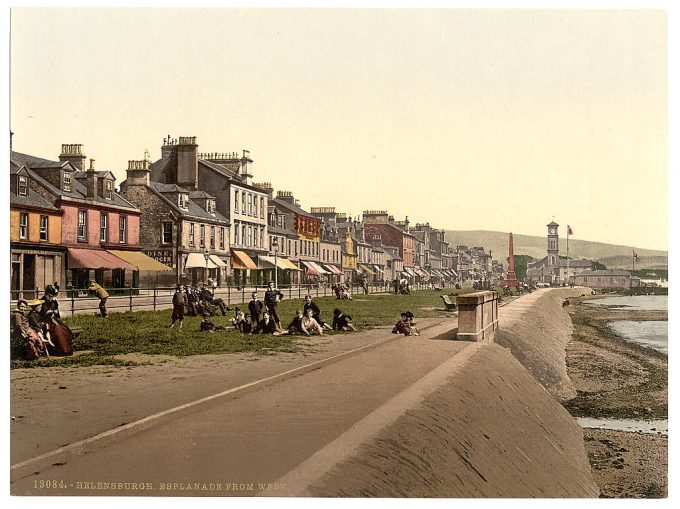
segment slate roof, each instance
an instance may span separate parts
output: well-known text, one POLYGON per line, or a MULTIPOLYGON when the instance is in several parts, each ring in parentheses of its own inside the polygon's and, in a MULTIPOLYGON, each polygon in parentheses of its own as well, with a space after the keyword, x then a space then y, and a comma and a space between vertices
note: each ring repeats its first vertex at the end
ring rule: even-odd
POLYGON ((191 194, 190 191, 175 184, 167 184, 155 182, 150 182, 150 188, 165 200, 167 204, 171 207, 183 217, 189 217, 203 220, 228 222, 227 218, 217 211, 213 215, 201 207, 189 197, 187 209, 183 209, 173 200, 162 195, 168 194, 181 193, 191 194))
MULTIPOLYGON (((30 178, 51 193, 58 197, 74 198, 102 205, 114 205, 120 207, 139 210, 136 206, 126 200, 116 192, 114 191, 112 201, 99 196, 96 198, 87 198, 87 190, 86 185, 79 181, 82 180, 81 174, 87 173, 77 170, 73 172, 74 176, 71 183, 72 191, 65 191, 56 187, 37 173, 31 169, 50 168, 62 168, 67 166, 72 167, 68 162, 51 161, 49 160, 16 152, 11 152, 11 165, 25 167, 30 178)), ((103 176, 111 172, 105 170, 96 172, 99 175, 103 176)))
POLYGON ((307 217, 311 219, 319 220, 321 219, 304 210, 297 206, 277 198, 274 198, 268 201, 275 203, 275 205, 288 210, 297 214, 307 217))

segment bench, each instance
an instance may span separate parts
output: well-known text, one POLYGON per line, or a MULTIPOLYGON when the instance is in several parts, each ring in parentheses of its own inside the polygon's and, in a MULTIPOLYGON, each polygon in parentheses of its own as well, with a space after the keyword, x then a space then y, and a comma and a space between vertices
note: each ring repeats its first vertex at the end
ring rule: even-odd
POLYGON ((457 306, 455 302, 452 302, 449 296, 447 295, 441 295, 441 299, 443 300, 445 307, 446 311, 455 311, 457 306))

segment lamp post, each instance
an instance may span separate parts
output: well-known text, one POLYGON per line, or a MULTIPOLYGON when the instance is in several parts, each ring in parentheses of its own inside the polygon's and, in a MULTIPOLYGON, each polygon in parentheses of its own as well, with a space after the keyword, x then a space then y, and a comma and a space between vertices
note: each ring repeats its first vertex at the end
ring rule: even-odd
POLYGON ((208 274, 208 265, 210 258, 210 254, 208 249, 206 248, 204 252, 204 256, 206 264, 205 273, 205 281, 207 284, 208 274))
POLYGON ((274 276, 275 288, 279 289, 278 288, 278 261, 277 263, 278 257, 279 245, 277 237, 273 237, 273 239, 271 245, 274 255, 275 263, 274 272, 274 276))

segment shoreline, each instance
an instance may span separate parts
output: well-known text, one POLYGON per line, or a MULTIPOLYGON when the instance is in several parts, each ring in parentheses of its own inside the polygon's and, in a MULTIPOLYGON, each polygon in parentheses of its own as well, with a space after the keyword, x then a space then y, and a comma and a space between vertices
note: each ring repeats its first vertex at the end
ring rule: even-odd
MULTIPOLYGON (((576 418, 643 420, 668 420, 668 358, 665 354, 630 341, 617 334, 607 324, 614 321, 627 320, 668 320, 667 311, 648 311, 587 305, 580 301, 593 299, 589 296, 574 300, 568 309, 574 328, 571 340, 566 349, 567 372, 577 390, 577 396, 563 405, 576 418)), ((668 496, 668 437, 659 431, 652 434, 639 431, 622 431, 606 429, 584 428, 584 442, 594 477, 601 491, 601 498, 662 498, 668 496)))

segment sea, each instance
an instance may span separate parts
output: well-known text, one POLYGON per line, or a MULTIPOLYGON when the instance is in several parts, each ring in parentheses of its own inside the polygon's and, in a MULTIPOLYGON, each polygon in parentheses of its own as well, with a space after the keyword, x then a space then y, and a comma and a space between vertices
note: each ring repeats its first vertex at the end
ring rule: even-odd
MULTIPOLYGON (((627 341, 631 341, 651 349, 668 354, 668 321, 639 321, 623 320, 610 322, 608 326, 627 341)), ((668 434, 668 420, 614 419, 578 418, 577 420, 582 427, 587 428, 606 429, 666 435, 668 434)), ((593 305, 625 309, 647 310, 651 311, 660 310, 668 311, 668 295, 663 295, 615 296, 588 300, 583 302, 593 305)))

